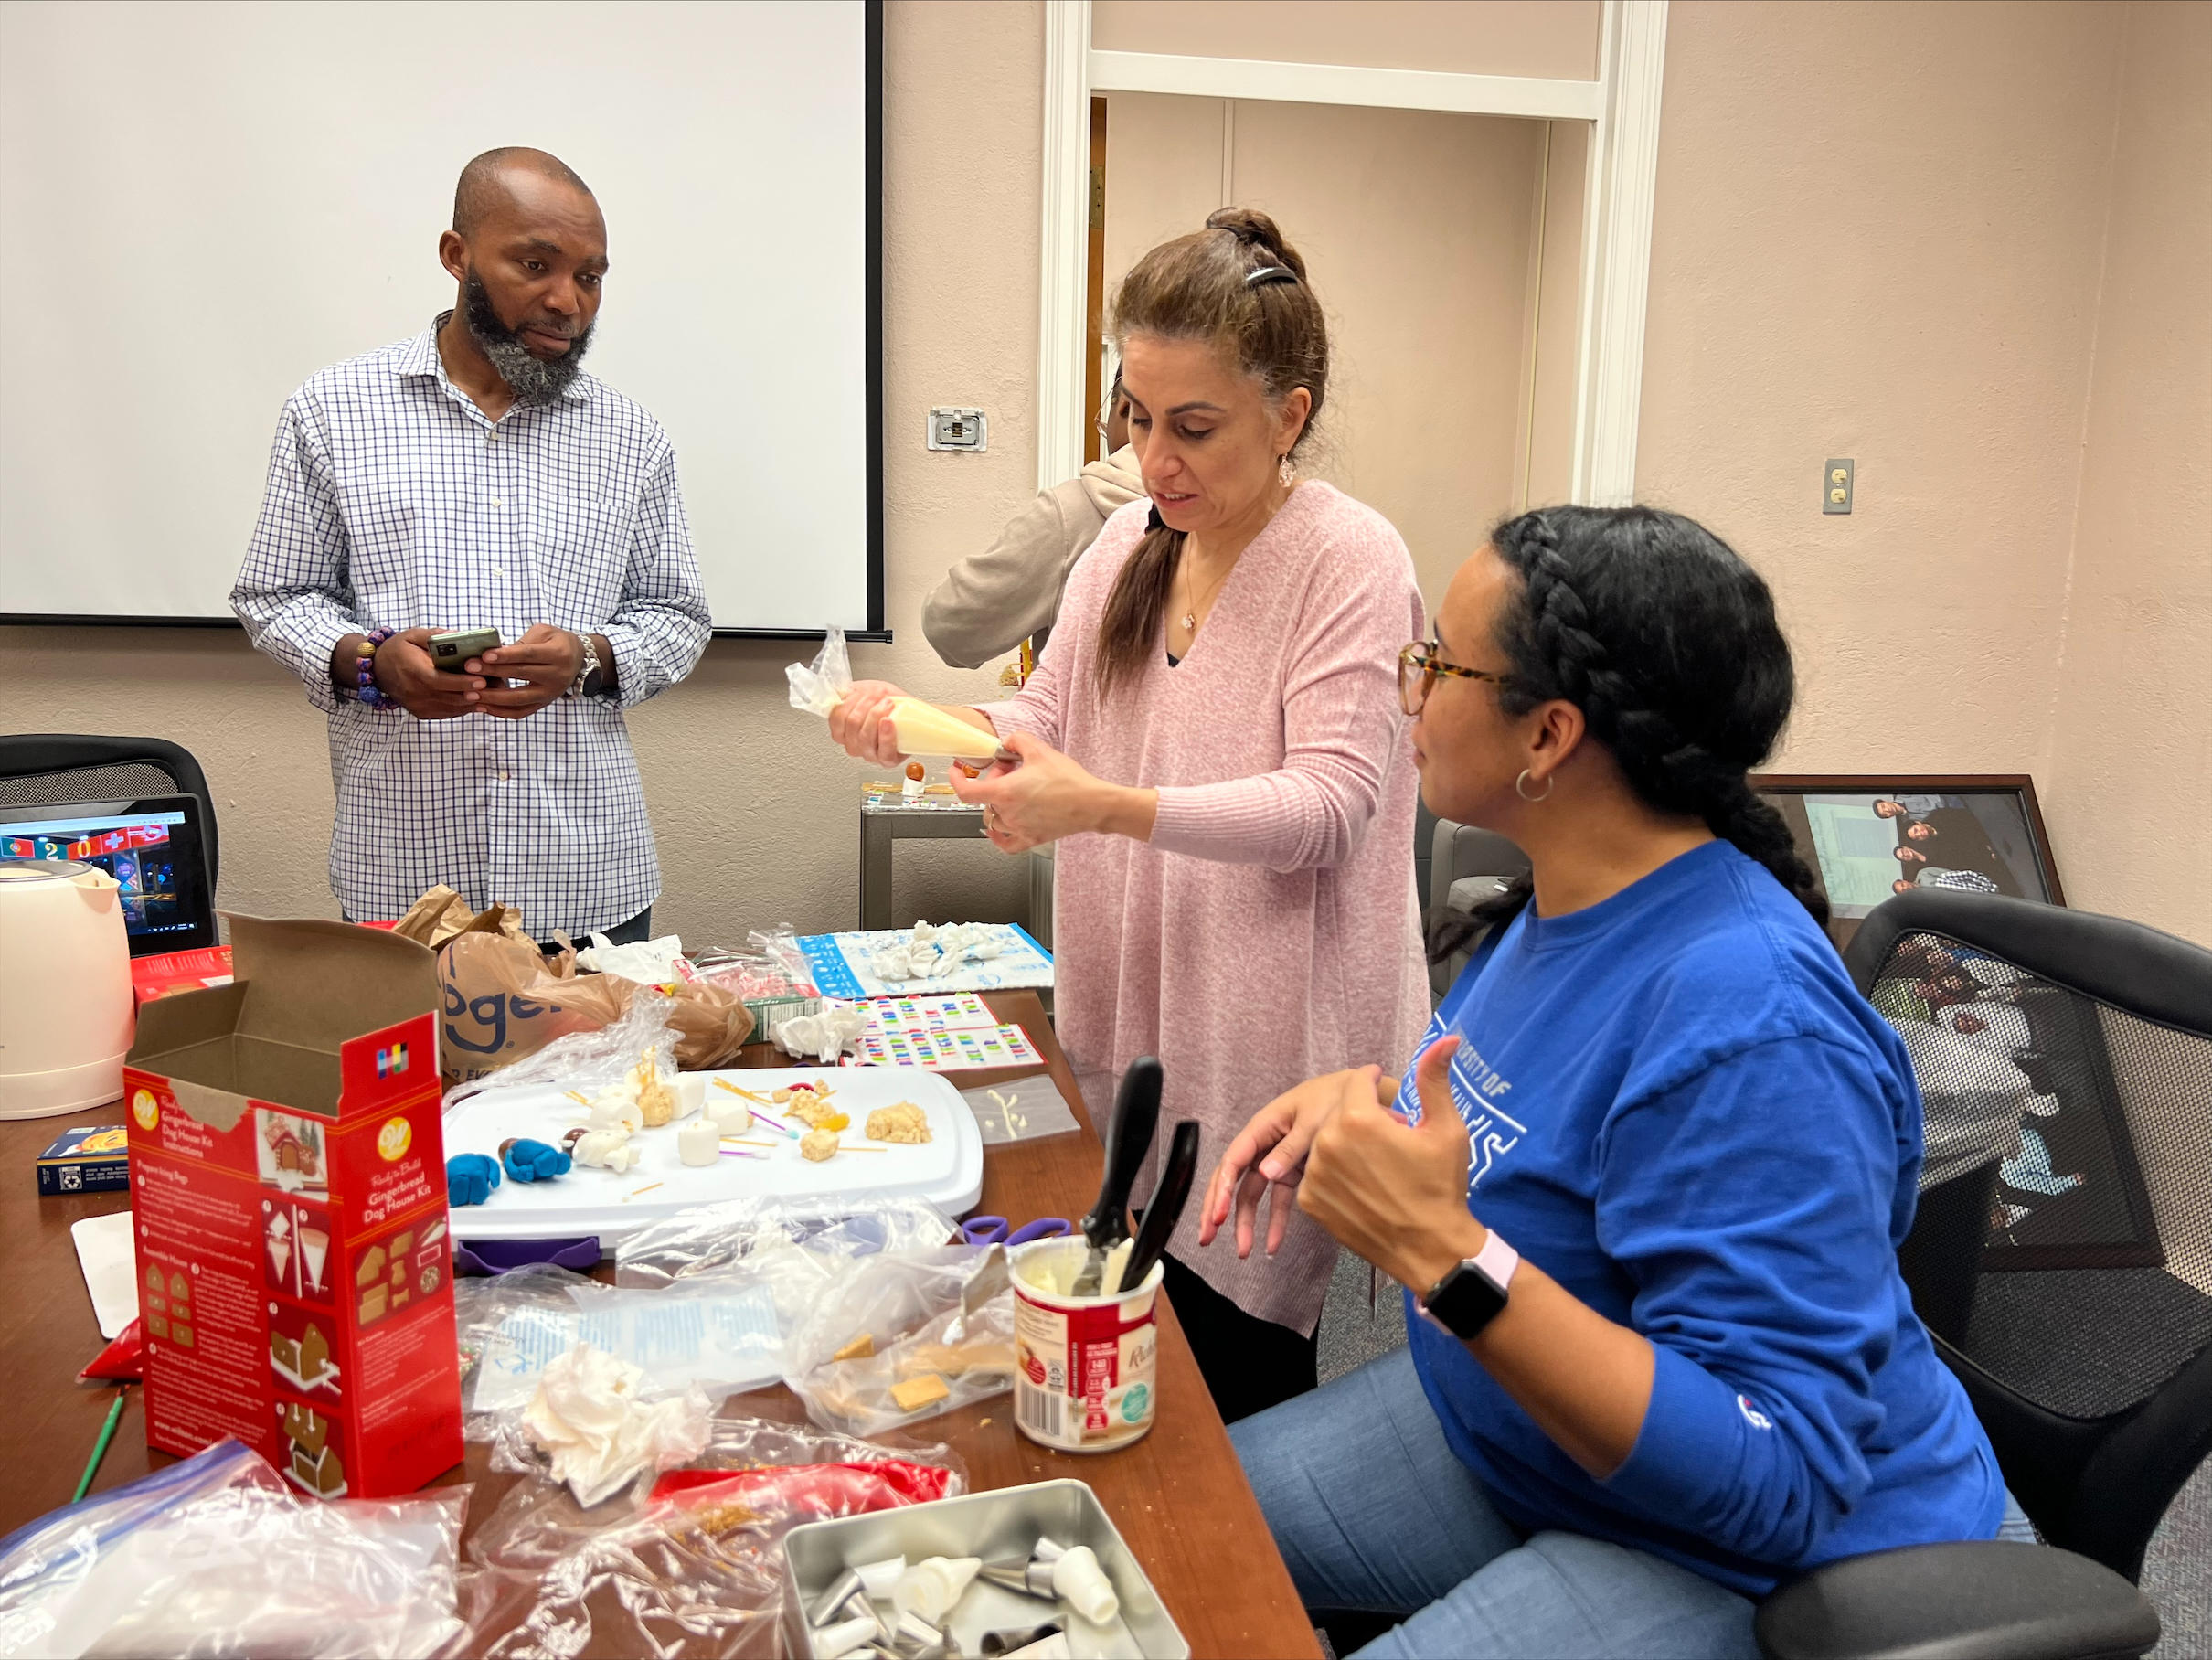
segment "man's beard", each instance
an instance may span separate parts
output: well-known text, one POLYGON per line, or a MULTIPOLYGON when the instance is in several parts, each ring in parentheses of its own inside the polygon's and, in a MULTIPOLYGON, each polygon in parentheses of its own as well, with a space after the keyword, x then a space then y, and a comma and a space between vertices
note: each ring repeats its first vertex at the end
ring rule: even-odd
POLYGON ((571 339, 568 350, 557 358, 544 361, 532 355, 517 331, 508 329, 501 322, 480 279, 472 269, 465 280, 463 318, 469 331, 521 405, 538 407, 553 404, 575 378, 596 327, 595 322, 571 339))

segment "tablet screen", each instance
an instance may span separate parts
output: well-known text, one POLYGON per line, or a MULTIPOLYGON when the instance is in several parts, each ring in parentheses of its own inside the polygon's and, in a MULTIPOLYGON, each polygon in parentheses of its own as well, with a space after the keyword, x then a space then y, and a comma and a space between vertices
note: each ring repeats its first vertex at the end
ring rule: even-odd
POLYGON ((199 828, 200 803, 195 796, 175 795, 120 802, 54 803, 0 807, 0 857, 75 861, 98 867, 119 882, 131 953, 135 958, 218 943, 199 828))

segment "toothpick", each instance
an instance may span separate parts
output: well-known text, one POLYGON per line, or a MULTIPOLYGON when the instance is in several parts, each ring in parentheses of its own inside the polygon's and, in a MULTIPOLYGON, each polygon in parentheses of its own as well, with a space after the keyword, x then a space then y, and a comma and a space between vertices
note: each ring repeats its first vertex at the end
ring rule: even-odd
POLYGON ((579 1091, 571 1090, 565 1092, 568 1098, 572 1099, 580 1104, 590 1106, 589 1099, 579 1091))
POLYGON ((722 1142, 743 1146, 768 1148, 773 1148, 781 1144, 751 1141, 731 1136, 719 1137, 722 1142))
POLYGON ((655 1182, 634 1191, 628 1197, 637 1197, 652 1191, 664 1186, 664 1182, 655 1182))

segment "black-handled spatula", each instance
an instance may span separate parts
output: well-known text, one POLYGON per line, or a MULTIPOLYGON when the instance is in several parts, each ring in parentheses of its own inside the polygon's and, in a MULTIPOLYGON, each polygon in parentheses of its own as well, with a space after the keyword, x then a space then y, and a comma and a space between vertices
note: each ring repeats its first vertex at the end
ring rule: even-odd
POLYGON ((1128 1200, 1136 1177, 1147 1158, 1155 1131, 1164 1086, 1162 1068, 1155 1057, 1144 1056, 1133 1060, 1122 1079, 1107 1133, 1103 1182, 1095 1205, 1079 1225, 1090 1248, 1084 1264, 1071 1290, 1074 1296, 1100 1295, 1108 1251, 1132 1238, 1127 1221, 1128 1200))
POLYGON ((1150 1200, 1132 1251, 1114 1293, 1122 1295, 1140 1287, 1166 1248, 1189 1198, 1198 1161, 1201 1127, 1196 1121, 1186 1120, 1176 1124, 1163 1176, 1150 1200))

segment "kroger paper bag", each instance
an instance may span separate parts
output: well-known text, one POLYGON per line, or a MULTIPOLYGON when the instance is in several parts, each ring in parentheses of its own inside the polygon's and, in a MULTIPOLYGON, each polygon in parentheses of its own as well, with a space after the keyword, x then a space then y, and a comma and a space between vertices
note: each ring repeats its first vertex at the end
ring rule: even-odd
MULTIPOLYGON (((567 952, 549 961, 527 940, 473 931, 455 936, 439 955, 441 993, 441 1069, 448 1087, 475 1080, 530 1055, 563 1035, 601 1028, 622 1016, 639 988, 627 979, 607 974, 575 975, 567 952)), ((676 1064, 689 1070, 713 1067, 733 1060, 752 1032, 752 1019, 741 998, 715 985, 681 984, 671 990, 676 1064)))

